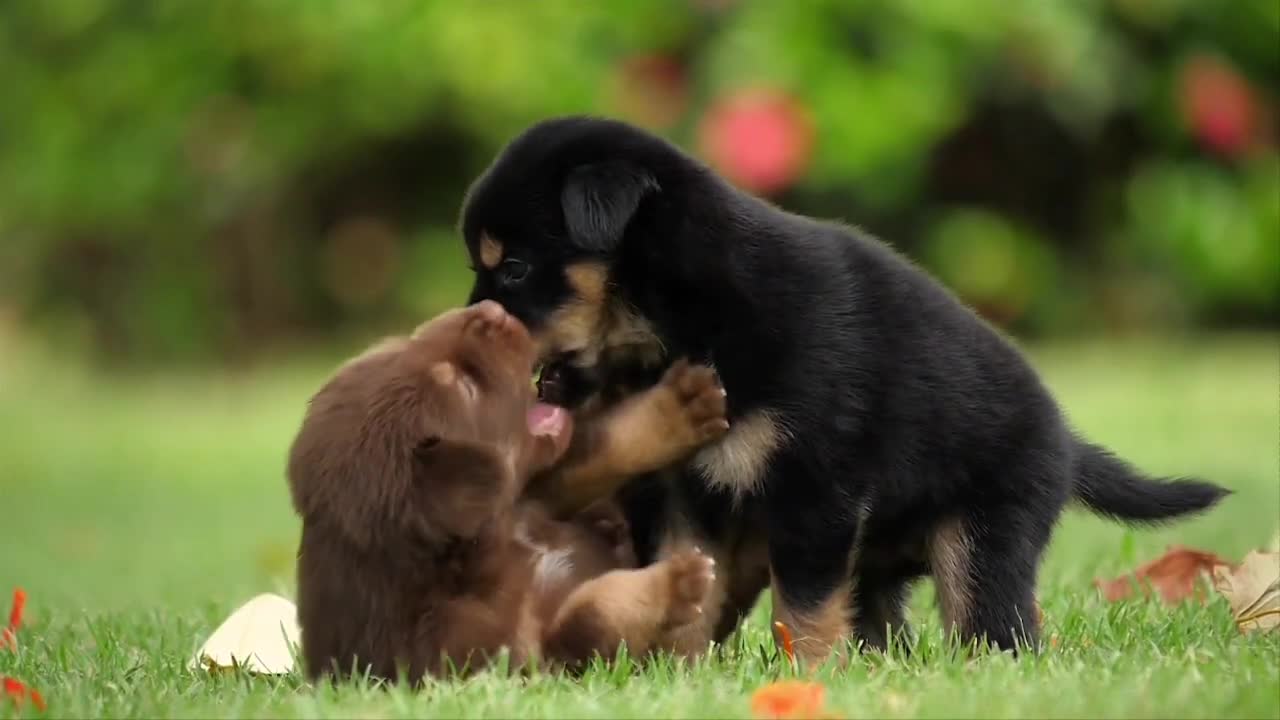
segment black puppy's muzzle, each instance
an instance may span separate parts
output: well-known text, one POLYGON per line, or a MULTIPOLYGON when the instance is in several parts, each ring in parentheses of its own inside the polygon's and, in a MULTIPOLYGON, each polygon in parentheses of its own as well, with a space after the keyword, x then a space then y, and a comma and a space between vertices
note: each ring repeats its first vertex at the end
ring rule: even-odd
POLYGON ((536 386, 539 400, 572 410, 578 408, 600 389, 601 384, 596 372, 592 369, 581 368, 570 363, 568 357, 558 357, 544 364, 537 380, 536 386))

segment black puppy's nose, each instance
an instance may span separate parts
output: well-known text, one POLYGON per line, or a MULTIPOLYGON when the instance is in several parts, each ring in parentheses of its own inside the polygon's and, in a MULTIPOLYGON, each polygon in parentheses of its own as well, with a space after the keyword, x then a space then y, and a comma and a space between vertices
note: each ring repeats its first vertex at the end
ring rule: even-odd
POLYGON ((560 365, 548 365, 543 368, 536 381, 536 387, 538 398, 543 401, 555 405, 562 405, 564 400, 563 383, 563 371, 560 365))
POLYGON ((542 401, 573 410, 579 407, 593 394, 600 390, 599 380, 592 371, 577 367, 563 359, 548 363, 544 366, 537 382, 538 396, 542 401))

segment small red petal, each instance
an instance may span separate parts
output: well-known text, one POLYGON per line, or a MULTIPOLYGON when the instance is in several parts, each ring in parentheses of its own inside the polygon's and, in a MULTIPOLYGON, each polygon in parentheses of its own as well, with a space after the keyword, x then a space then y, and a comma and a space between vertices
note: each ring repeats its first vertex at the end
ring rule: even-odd
POLYGON ((25 607, 27 597, 25 591, 20 588, 15 588, 13 595, 13 604, 9 618, 8 629, 15 632, 21 622, 25 607))
POLYGON ((774 626, 782 645, 782 649, 788 660, 794 662, 795 658, 792 635, 788 627, 783 622, 775 621, 774 626))

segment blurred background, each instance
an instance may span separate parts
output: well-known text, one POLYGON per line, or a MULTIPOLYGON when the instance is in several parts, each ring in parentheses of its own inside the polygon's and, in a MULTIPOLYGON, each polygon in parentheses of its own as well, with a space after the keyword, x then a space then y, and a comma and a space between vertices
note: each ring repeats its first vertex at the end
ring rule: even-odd
POLYGON ((6 2, 0 9, 0 309, 5 321, 67 353, 114 364, 221 363, 395 329, 463 300, 468 277, 455 228, 462 193, 500 147, 527 124, 554 114, 588 112, 620 117, 655 129, 709 162, 736 183, 802 213, 845 219, 885 238, 917 259, 994 321, 1024 336, 1275 325, 1280 317, 1280 157, 1277 153, 1280 2, 1240 0, 1226 8, 1193 0, 1089 0, 1080 2, 773 0, 611 0, 607 2, 120 2, 6 2))
MULTIPOLYGON (((869 1, 854 0, 348 1, 129 2, 122 0, 0 2, 0 507, 7 507, 0 578, 101 603, 165 596, 230 602, 291 575, 296 535, 282 478, 283 459, 307 398, 338 359, 464 299, 470 278, 455 227, 464 190, 504 143, 530 123, 555 114, 586 112, 625 118, 669 137, 740 185, 797 212, 857 223, 912 256, 997 324, 1025 342, 1077 423, 1153 472, 1198 473, 1256 492, 1208 519, 1196 539, 1234 552, 1269 538, 1280 514, 1276 438, 1280 392, 1280 3, 1275 0, 869 1)), ((1074 559, 1050 566, 1049 579, 1081 588, 1124 531, 1099 522, 1060 551, 1074 559)), ((1111 561, 1109 571, 1173 538, 1151 532, 1111 561)))

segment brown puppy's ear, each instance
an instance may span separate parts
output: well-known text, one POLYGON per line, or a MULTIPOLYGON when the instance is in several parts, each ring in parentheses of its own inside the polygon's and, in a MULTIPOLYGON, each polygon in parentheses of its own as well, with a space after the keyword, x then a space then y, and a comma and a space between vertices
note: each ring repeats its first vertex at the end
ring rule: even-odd
POLYGON ((414 501, 421 510, 427 524, 449 536, 464 538, 474 537, 489 520, 513 505, 518 488, 512 463, 495 448, 431 436, 420 441, 414 449, 414 501))
POLYGON ((646 196, 659 190, 658 182, 646 171, 629 163, 611 162, 579 166, 570 172, 561 193, 562 208, 571 240, 584 250, 591 252, 610 252, 617 247, 628 224, 646 196))

